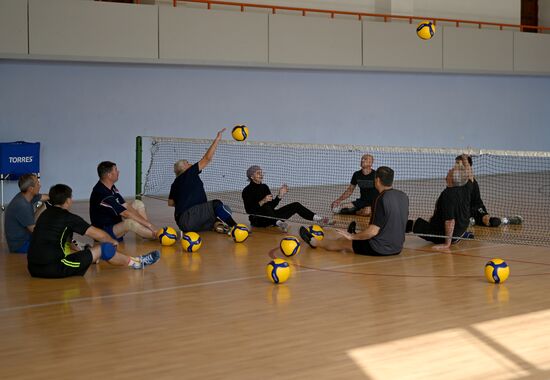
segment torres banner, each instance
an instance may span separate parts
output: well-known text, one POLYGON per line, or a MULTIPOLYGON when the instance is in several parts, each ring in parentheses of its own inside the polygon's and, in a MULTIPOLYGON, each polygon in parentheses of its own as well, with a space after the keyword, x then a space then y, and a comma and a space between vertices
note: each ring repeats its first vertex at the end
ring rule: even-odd
POLYGON ((5 180, 8 175, 10 180, 16 179, 20 175, 27 173, 39 173, 40 171, 39 159, 40 147, 40 143, 29 143, 21 141, 5 143, 0 143, 0 174, 5 180))

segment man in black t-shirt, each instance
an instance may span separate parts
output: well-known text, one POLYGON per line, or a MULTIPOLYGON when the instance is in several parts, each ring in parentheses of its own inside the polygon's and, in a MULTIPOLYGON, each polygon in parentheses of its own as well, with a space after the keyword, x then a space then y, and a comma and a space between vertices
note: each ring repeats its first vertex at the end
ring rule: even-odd
MULTIPOLYGON (((503 218, 495 217, 490 215, 482 200, 478 182, 474 177, 471 195, 470 214, 470 218, 473 218, 473 223, 471 220, 470 224, 474 223, 479 226, 496 227, 500 226, 502 224, 522 224, 523 218, 517 215, 503 218)), ((467 159, 470 166, 473 164, 471 155, 467 155, 467 159)), ((455 161, 458 165, 462 160, 462 156, 457 156, 455 161)))
POLYGON ((174 171, 176 178, 172 184, 169 195, 168 205, 175 208, 174 213, 175 220, 180 229, 185 232, 191 231, 195 232, 215 229, 217 232, 226 233, 236 224, 232 217, 230 209, 219 200, 208 201, 203 183, 199 176, 202 171, 212 160, 225 128, 218 132, 216 137, 207 151, 200 161, 194 164, 190 164, 187 160, 179 160, 174 165, 174 171))
POLYGON ((335 213, 350 214, 354 214, 362 216, 366 216, 370 215, 373 202, 378 195, 378 190, 374 187, 375 172, 372 168, 373 160, 373 156, 369 154, 364 154, 361 159, 361 169, 353 173, 349 186, 339 198, 332 202, 331 207, 335 213), (353 202, 341 203, 352 195, 357 185, 359 186, 360 192, 360 197, 353 202))
POLYGON ((122 238, 128 231, 132 231, 144 238, 156 239, 156 229, 153 224, 149 221, 146 213, 144 203, 140 200, 136 200, 130 204, 121 195, 115 185, 119 177, 119 170, 114 162, 104 161, 98 165, 97 170, 99 180, 92 190, 89 207, 90 213, 90 217, 92 225, 105 231, 113 238, 122 241, 122 238))
POLYGON ((345 251, 363 255, 376 256, 387 256, 399 254, 402 250, 405 239, 405 230, 407 222, 409 206, 408 196, 403 192, 393 188, 394 171, 388 167, 382 166, 375 171, 375 186, 380 195, 375 199, 369 227, 358 233, 351 231, 335 230, 345 238, 316 240, 303 225, 300 229, 300 235, 312 248, 321 247, 333 251, 345 251))
POLYGON ((470 238, 474 236, 466 231, 469 225, 471 199, 471 195, 473 186, 473 172, 466 155, 462 155, 460 163, 456 164, 448 173, 446 179, 447 187, 440 195, 436 203, 434 213, 429 222, 421 218, 413 222, 409 221, 407 227, 407 233, 411 230, 425 240, 438 244, 432 248, 437 249, 448 250, 451 244, 457 242, 462 238, 470 238))
POLYGON ((34 277, 51 278, 60 278, 72 276, 84 275, 92 262, 97 262, 100 258, 114 265, 127 266, 134 269, 141 269, 145 266, 153 264, 160 259, 159 251, 153 251, 146 255, 138 257, 128 257, 116 251, 118 242, 101 229, 95 228, 78 216, 69 211, 72 205, 72 189, 68 186, 61 183, 52 187, 49 192, 49 200, 52 206, 46 209, 38 219, 33 232, 27 257, 29 273, 34 277), (102 244, 72 253, 70 246, 73 233, 89 236, 102 244))

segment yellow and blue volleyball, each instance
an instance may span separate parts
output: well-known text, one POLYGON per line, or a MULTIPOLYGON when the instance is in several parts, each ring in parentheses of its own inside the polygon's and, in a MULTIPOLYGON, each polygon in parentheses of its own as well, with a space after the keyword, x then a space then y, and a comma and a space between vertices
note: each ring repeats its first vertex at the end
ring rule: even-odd
POLYGON ((157 235, 157 237, 162 246, 170 246, 176 243, 177 239, 177 233, 175 229, 171 227, 166 226, 158 230, 157 235))
POLYGON ((283 283, 287 281, 290 275, 290 268, 289 264, 284 259, 276 258, 269 263, 266 268, 266 274, 269 280, 274 283, 277 284, 283 283))
POLYGON ((231 232, 231 236, 235 242, 239 243, 243 242, 247 239, 249 235, 249 231, 248 227, 244 224, 237 224, 232 228, 231 232))
POLYGON ((248 128, 244 125, 236 125, 232 130, 232 137, 237 141, 242 141, 246 140, 249 134, 249 132, 248 128))
POLYGON ((435 26, 432 22, 428 21, 423 21, 418 24, 416 31, 418 36, 418 37, 424 40, 428 40, 432 38, 434 35, 436 30, 435 26))
POLYGON ((308 227, 308 230, 315 239, 321 241, 319 240, 323 240, 324 236, 324 231, 322 227, 318 225, 313 225, 308 227))
POLYGON ((510 269, 506 262, 499 258, 495 258, 487 262, 485 266, 485 276, 490 283, 497 283, 497 284, 505 282, 509 276, 510 272, 510 269))
POLYGON ((300 242, 297 237, 291 236, 287 236, 280 241, 280 249, 283 254, 288 257, 294 256, 295 255, 300 252, 300 242))
POLYGON ((182 235, 181 244, 184 250, 188 252, 195 252, 199 250, 202 244, 202 240, 199 234, 195 232, 188 232, 182 235))

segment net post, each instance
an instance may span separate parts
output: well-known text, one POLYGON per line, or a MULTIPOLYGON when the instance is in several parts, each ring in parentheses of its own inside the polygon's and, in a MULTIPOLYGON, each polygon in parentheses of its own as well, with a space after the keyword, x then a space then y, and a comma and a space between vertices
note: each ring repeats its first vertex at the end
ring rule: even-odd
POLYGON ((136 140, 136 166, 135 189, 135 199, 141 199, 142 187, 142 137, 137 135, 136 140))

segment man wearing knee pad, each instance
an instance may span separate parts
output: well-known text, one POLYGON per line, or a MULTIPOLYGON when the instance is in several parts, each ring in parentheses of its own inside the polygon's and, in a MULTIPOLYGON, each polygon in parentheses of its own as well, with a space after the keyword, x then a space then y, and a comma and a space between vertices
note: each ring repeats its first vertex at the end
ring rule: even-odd
POLYGON ((232 219, 231 210, 222 201, 218 200, 208 201, 203 183, 199 176, 202 171, 212 160, 225 128, 218 132, 216 137, 211 145, 201 160, 195 164, 191 164, 186 160, 178 160, 174 165, 174 171, 176 178, 171 186, 168 203, 169 206, 175 208, 174 216, 177 224, 182 231, 203 231, 215 229, 218 232, 226 233, 237 223, 232 219))
POLYGON ((160 252, 154 251, 139 257, 130 257, 116 251, 118 242, 102 230, 92 226, 80 217, 69 211, 72 205, 72 189, 68 186, 61 183, 50 188, 49 196, 52 206, 45 210, 38 219, 33 232, 27 257, 29 274, 34 277, 49 278, 62 278, 72 276, 83 276, 92 263, 102 259, 113 265, 124 266, 134 269, 141 269, 145 266, 153 264, 160 259, 160 252), (72 238, 73 232, 93 238, 102 244, 76 252, 71 252, 70 245, 72 238))
POLYGON ((115 185, 119 177, 119 171, 115 163, 108 161, 104 161, 99 164, 97 169, 99 180, 94 187, 90 197, 90 217, 92 225, 105 231, 113 238, 121 241, 123 237, 129 230, 144 238, 156 239, 156 230, 153 224, 149 221, 145 210, 145 206, 141 200, 136 200, 130 204, 121 195, 115 185))

